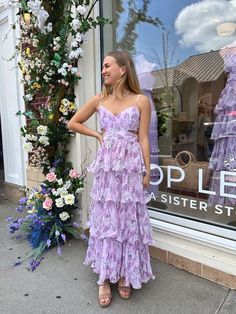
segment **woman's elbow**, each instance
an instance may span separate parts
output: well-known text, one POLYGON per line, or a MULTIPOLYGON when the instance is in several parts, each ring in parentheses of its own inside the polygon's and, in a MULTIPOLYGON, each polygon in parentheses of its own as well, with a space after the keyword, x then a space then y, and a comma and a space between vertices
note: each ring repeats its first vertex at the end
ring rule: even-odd
POLYGON ((68 127, 69 130, 75 131, 75 128, 76 122, 75 122, 71 119, 68 123, 67 127, 68 127))
POLYGON ((71 130, 72 130, 73 126, 72 128, 73 122, 70 120, 67 125, 68 129, 71 130))

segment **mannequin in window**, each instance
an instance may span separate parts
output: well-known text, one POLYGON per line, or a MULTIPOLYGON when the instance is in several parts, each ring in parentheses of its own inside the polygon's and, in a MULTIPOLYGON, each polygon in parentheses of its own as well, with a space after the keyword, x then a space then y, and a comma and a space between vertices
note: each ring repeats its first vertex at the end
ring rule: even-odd
MULTIPOLYGON (((152 73, 157 67, 156 63, 151 63, 146 60, 143 54, 136 56, 135 61, 135 66, 139 82, 140 87, 144 95, 146 95, 149 99, 150 104, 151 108, 151 115, 149 131, 150 153, 150 160, 151 164, 158 165, 158 154, 159 150, 158 145, 158 122, 157 115, 153 98, 152 93, 153 88, 155 83, 155 78, 152 73)), ((159 171, 155 169, 151 171, 151 181, 156 182, 159 178, 159 171)), ((150 185, 148 189, 148 193, 152 193, 157 194, 159 188, 155 185, 150 185)))
MULTIPOLYGON (((229 176, 232 180, 236 180, 236 40, 234 42, 224 47, 219 51, 224 61, 224 67, 227 77, 226 85, 221 94, 217 104, 214 110, 216 117, 211 137, 214 141, 214 147, 209 164, 209 168, 213 173, 210 186, 210 190, 216 192, 216 195, 211 195, 209 198, 209 205, 219 204, 236 205, 236 198, 229 198, 220 196, 220 173, 222 170, 227 171, 235 171, 235 176, 229 176)), ((229 186, 225 188, 225 193, 236 195, 236 187, 229 186)))

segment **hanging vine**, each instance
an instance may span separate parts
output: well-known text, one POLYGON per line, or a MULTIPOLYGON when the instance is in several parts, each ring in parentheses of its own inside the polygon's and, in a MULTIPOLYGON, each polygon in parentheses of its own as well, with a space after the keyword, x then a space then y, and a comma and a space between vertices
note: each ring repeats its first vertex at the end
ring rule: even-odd
POLYGON ((88 31, 100 25, 111 22, 107 19, 99 17, 92 18, 91 14, 98 0, 93 1, 87 0, 19 0, 18 22, 21 36, 15 51, 19 57, 19 67, 22 72, 22 81, 25 93, 24 98, 26 111, 17 113, 17 115, 25 115, 27 123, 20 131, 25 140, 24 147, 29 154, 28 164, 41 169, 46 178, 39 189, 27 190, 27 196, 19 201, 18 212, 27 211, 27 217, 20 219, 8 218, 10 234, 20 230, 24 232, 33 249, 28 256, 32 258, 28 269, 33 271, 40 262, 43 253, 47 248, 58 245, 58 255, 62 254, 60 243, 64 243, 69 235, 84 238, 82 230, 73 219, 73 210, 78 207, 78 193, 83 190, 85 174, 82 168, 79 173, 66 159, 70 138, 75 134, 67 128, 68 122, 76 110, 75 101, 74 86, 82 78, 77 61, 84 56, 84 47, 88 40, 88 31))

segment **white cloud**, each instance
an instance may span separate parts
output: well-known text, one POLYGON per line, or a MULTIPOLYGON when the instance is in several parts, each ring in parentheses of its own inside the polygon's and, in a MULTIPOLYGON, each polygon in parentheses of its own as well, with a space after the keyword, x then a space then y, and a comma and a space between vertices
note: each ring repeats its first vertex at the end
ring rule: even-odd
POLYGON ((219 49, 228 44, 232 43, 236 38, 236 32, 232 35, 223 37, 218 35, 216 30, 216 26, 222 23, 231 22, 236 22, 236 0, 226 1, 228 0, 204 0, 190 5, 185 7, 179 14, 175 22, 175 26, 177 34, 181 36, 180 44, 184 47, 188 47, 195 48, 197 51, 202 52, 219 49))

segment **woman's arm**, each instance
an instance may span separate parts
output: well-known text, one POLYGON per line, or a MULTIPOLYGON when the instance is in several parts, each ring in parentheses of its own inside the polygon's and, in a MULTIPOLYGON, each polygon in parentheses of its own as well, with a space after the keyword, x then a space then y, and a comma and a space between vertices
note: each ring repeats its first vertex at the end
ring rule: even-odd
POLYGON ((144 187, 146 188, 149 186, 150 180, 150 156, 149 135, 149 128, 151 112, 150 105, 148 97, 141 95, 139 101, 138 107, 140 108, 140 119, 139 134, 138 136, 142 151, 145 165, 147 173, 144 175, 143 182, 144 187))
POLYGON ((68 128, 75 132, 89 136, 95 137, 96 138, 101 142, 102 138, 102 134, 97 131, 91 129, 83 124, 86 121, 93 115, 100 100, 100 96, 99 93, 88 100, 74 115, 71 119, 68 124, 68 128))

